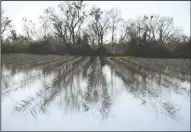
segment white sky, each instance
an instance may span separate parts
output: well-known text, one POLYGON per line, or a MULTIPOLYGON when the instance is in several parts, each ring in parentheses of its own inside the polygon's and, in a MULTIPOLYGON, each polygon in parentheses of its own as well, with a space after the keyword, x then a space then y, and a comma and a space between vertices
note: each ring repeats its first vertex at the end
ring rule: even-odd
MULTIPOLYGON (((88 4, 88 8, 93 7, 91 6, 96 5, 104 10, 107 10, 112 8, 116 8, 120 9, 122 13, 122 17, 126 20, 131 17, 132 18, 143 15, 148 15, 155 14, 163 16, 168 16, 174 18, 174 22, 176 26, 182 29, 186 35, 190 36, 190 1, 86 1, 84 2, 88 4)), ((5 16, 7 16, 11 18, 16 29, 20 34, 22 31, 22 18, 24 17, 32 20, 36 22, 37 22, 38 18, 41 13, 42 15, 45 8, 49 7, 53 7, 57 8, 58 4, 62 3, 60 2, 62 1, 2 1, 1 4, 1 8, 5 10, 5 16)))

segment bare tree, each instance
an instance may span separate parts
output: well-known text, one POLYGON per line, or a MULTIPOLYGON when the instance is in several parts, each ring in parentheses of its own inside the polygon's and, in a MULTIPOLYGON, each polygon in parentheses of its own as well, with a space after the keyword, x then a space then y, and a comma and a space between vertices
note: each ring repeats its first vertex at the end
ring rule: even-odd
POLYGON ((45 17, 41 16, 39 18, 41 21, 41 28, 40 26, 41 31, 39 32, 43 35, 41 36, 43 43, 44 41, 46 45, 48 42, 48 38, 50 34, 49 33, 50 25, 46 19, 45 17))
POLYGON ((125 39, 127 35, 127 27, 128 23, 127 25, 128 22, 124 20, 124 22, 123 20, 119 28, 120 32, 119 36, 120 34, 120 37, 118 43, 124 43, 125 41, 125 39))
POLYGON ((59 37, 59 38, 64 45, 65 43, 67 47, 70 48, 70 45, 68 41, 67 33, 67 29, 66 24, 65 24, 63 19, 60 19, 62 18, 58 15, 56 13, 53 8, 49 8, 45 10, 45 15, 47 16, 45 16, 48 22, 50 22, 50 23, 53 27, 53 28, 55 31, 55 35, 59 37))
POLYGON ((31 42, 32 40, 32 36, 33 38, 32 33, 33 35, 31 28, 30 29, 31 21, 29 21, 25 18, 23 18, 23 30, 26 36, 28 41, 31 42))
POLYGON ((15 30, 11 30, 11 32, 10 30, 11 36, 8 37, 13 41, 18 39, 18 36, 15 30))
POLYGON ((109 23, 110 18, 108 13, 103 14, 103 13, 100 8, 98 8, 94 6, 91 10, 90 17, 91 15, 92 20, 90 24, 88 26, 91 31, 92 29, 93 36, 95 36, 97 41, 98 45, 103 46, 104 42, 104 39, 108 33, 110 26, 110 21, 109 23))
POLYGON ((168 17, 153 16, 152 14, 152 16, 148 16, 138 17, 137 19, 131 20, 128 21, 123 24, 123 35, 121 36, 121 40, 123 40, 126 38, 130 38, 130 42, 131 41, 135 40, 137 45, 144 45, 148 43, 154 42, 158 42, 160 44, 167 44, 173 35, 174 34, 178 32, 173 25, 173 19, 168 17))
POLYGON ((82 1, 78 1, 70 2, 66 1, 62 4, 58 5, 59 9, 61 12, 61 16, 60 16, 55 12, 53 8, 49 8, 45 10, 46 17, 48 21, 52 24, 55 31, 56 31, 55 34, 61 39, 63 43, 65 43, 68 48, 72 47, 71 46, 70 44, 75 44, 77 39, 76 39, 80 34, 81 26, 83 23, 87 15, 85 13, 84 9, 86 5, 82 3, 84 2, 82 1))
POLYGON ((158 24, 157 26, 158 21, 157 23, 159 17, 161 17, 157 15, 153 16, 154 15, 150 16, 150 19, 148 19, 149 35, 148 34, 149 40, 151 42, 155 41, 156 43, 157 39, 156 41, 157 33, 157 28, 158 24))
POLYGON ((178 29, 174 28, 173 30, 172 28, 172 32, 169 37, 168 42, 168 43, 164 44, 169 47, 167 48, 171 48, 169 49, 174 50, 179 43, 180 45, 183 41, 183 43, 188 42, 188 38, 182 33, 180 29, 178 29))
POLYGON ((11 20, 7 17, 3 16, 4 12, 5 11, 1 10, 1 17, 2 15, 1 20, 1 34, 2 36, 4 32, 8 30, 7 29, 11 27, 11 20))
POLYGON ((150 33, 146 34, 147 38, 151 41, 156 41, 160 44, 164 44, 166 45, 173 38, 175 39, 175 37, 177 42, 179 37, 180 40, 181 33, 180 30, 179 30, 175 28, 173 23, 173 19, 169 17, 163 17, 156 15, 152 16, 148 17, 147 21, 146 19, 147 25, 147 32, 149 32, 150 33))
POLYGON ((91 45, 95 46, 96 42, 94 41, 96 41, 96 37, 92 29, 91 28, 87 28, 85 31, 87 34, 88 40, 90 41, 90 45, 91 45))
POLYGON ((23 30, 28 40, 28 42, 30 42, 35 39, 38 40, 42 41, 41 35, 40 34, 37 28, 37 25, 31 20, 29 20, 25 18, 23 18, 23 30))
POLYGON ((111 29, 112 33, 111 38, 111 43, 113 44, 114 43, 114 39, 116 38, 114 38, 118 24, 124 19, 121 18, 121 14, 120 10, 113 8, 115 9, 111 9, 109 12, 109 16, 111 17, 111 29))
POLYGON ((173 25, 173 19, 168 17, 162 17, 159 19, 158 26, 159 41, 159 43, 164 44, 166 44, 170 38, 172 32, 174 28, 173 25))
POLYGON ((76 33, 77 34, 79 35, 80 30, 82 23, 83 25, 84 20, 86 17, 87 16, 84 10, 86 5, 82 3, 84 2, 83 1, 79 1, 69 2, 67 1, 63 4, 61 4, 58 6, 60 10, 65 16, 66 17, 65 20, 65 26, 67 27, 69 34, 69 41, 73 44, 75 44, 76 33))
POLYGON ((140 30, 141 32, 140 28, 141 30, 140 24, 141 22, 137 20, 130 19, 127 21, 123 21, 122 25, 121 23, 121 28, 120 33, 121 31, 120 38, 119 42, 121 43, 132 42, 139 39, 140 35, 140 30))

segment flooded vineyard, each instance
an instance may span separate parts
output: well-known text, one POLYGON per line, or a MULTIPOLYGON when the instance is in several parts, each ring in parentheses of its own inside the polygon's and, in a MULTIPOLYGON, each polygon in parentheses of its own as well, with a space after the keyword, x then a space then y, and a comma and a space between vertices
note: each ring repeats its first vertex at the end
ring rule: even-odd
POLYGON ((91 130, 177 130, 190 130, 190 59, 160 59, 138 58, 96 57, 71 56, 41 55, 9 54, 11 55, 2 55, 1 60, 1 71, 2 69, 1 88, 2 130, 91 130))

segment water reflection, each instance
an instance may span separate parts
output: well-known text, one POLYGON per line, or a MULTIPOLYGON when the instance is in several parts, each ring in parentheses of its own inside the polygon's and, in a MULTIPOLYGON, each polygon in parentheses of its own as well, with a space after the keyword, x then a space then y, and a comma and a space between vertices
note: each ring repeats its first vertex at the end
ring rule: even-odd
MULTIPOLYGON (((52 56, 48 57, 42 57, 39 59, 35 59, 31 58, 32 61, 25 60, 15 63, 16 62, 3 61, 2 78, 2 99, 9 97, 9 95, 15 92, 29 87, 38 80, 41 80, 41 85, 37 88, 35 92, 25 97, 14 103, 13 110, 15 112, 27 112, 35 117, 42 113, 47 114, 53 103, 59 102, 58 106, 61 108, 64 107, 64 112, 71 111, 88 112, 93 109, 99 113, 99 117, 103 120, 113 116, 113 114, 111 110, 115 103, 117 96, 117 85, 113 85, 116 78, 120 79, 124 85, 121 89, 125 91, 136 99, 140 100, 140 107, 146 107, 166 116, 174 120, 181 120, 181 115, 179 112, 182 106, 174 101, 168 99, 164 96, 166 95, 170 96, 172 91, 176 95, 186 98, 190 98, 190 87, 181 84, 185 83, 189 84, 190 78, 189 79, 190 68, 186 68, 190 65, 184 65, 180 67, 169 61, 161 62, 164 60, 156 59, 154 63, 151 60, 135 58, 130 59, 91 57, 76 57, 72 56, 68 57, 63 56, 55 57, 52 56)), ((125 104, 125 99, 123 103, 125 104)))

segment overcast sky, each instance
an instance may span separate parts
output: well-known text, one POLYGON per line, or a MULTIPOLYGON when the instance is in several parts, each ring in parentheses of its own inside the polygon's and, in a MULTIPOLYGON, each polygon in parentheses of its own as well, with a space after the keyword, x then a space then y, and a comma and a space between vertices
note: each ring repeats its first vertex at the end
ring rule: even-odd
MULTIPOLYGON (((126 20, 131 17, 131 18, 135 18, 138 16, 155 14, 163 16, 169 16, 173 18, 174 18, 174 22, 176 26, 180 28, 184 31, 186 35, 190 35, 190 1, 86 1, 84 2, 88 4, 88 8, 93 7, 91 6, 96 5, 104 10, 107 10, 112 8, 116 8, 120 9, 122 13, 122 17, 126 20)), ((5 16, 7 16, 11 18, 16 29, 20 34, 22 31, 22 18, 24 17, 32 20, 36 22, 37 22, 39 15, 43 13, 44 9, 48 7, 56 7, 62 2, 60 1, 2 1, 1 4, 1 8, 5 10, 5 16)))

